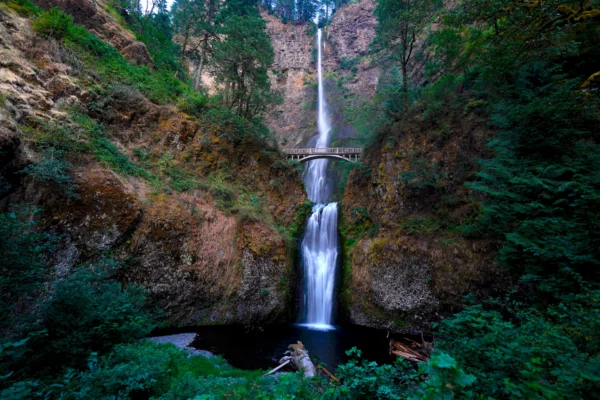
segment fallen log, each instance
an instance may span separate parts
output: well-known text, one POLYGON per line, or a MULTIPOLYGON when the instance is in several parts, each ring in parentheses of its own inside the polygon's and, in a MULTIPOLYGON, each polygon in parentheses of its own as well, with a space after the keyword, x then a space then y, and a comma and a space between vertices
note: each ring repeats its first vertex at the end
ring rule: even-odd
POLYGON ((290 361, 294 368, 303 373, 304 378, 313 377, 316 375, 316 369, 308 354, 308 352, 305 348, 301 341, 299 341, 295 344, 293 344, 288 347, 290 349, 285 353, 286 355, 278 362, 281 364, 285 363, 286 361, 290 361))

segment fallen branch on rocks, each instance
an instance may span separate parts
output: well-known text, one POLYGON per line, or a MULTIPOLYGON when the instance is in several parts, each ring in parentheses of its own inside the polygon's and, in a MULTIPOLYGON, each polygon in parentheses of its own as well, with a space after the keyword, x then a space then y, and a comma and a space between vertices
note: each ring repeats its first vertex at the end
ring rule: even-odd
POLYGON ((319 368, 330 377, 337 382, 340 383, 340 379, 336 377, 324 367, 321 365, 320 364, 319 368))
POLYGON ((286 361, 270 371, 263 376, 266 376, 271 375, 273 373, 279 370, 290 363, 291 361, 292 360, 288 360, 286 361))
POLYGON ((293 344, 288 347, 290 349, 285 353, 286 355, 278 362, 281 364, 290 361, 294 368, 303 373, 304 378, 313 377, 316 375, 316 370, 315 366, 311 360, 302 342, 298 341, 297 344, 293 344))
MULTIPOLYGON (((397 341, 391 340, 390 343, 390 350, 391 354, 393 354, 397 356, 402 357, 408 360, 416 362, 426 362, 428 359, 428 357, 422 354, 403 343, 397 341)), ((417 346, 416 342, 414 342, 417 346)))

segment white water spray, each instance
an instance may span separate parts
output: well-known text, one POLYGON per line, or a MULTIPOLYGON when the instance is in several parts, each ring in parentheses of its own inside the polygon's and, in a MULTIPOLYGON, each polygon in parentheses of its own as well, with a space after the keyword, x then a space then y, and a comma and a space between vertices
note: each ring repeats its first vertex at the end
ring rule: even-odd
MULTIPOLYGON (((305 272, 306 290, 305 298, 306 326, 316 329, 334 329, 331 325, 332 319, 335 271, 338 257, 338 235, 337 228, 338 216, 337 203, 329 203, 331 199, 330 187, 327 181, 328 159, 319 159, 308 162, 304 177, 310 200, 315 203, 307 225, 305 236, 301 248, 305 272)), ((329 135, 331 128, 324 91, 322 73, 322 32, 319 28, 317 37, 318 55, 318 134, 315 147, 322 148, 329 146, 329 135)))

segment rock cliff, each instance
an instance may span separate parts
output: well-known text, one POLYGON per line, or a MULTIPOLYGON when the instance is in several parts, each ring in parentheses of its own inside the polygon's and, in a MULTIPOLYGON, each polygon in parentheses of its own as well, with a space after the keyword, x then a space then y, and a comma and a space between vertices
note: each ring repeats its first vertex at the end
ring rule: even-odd
POLYGON ((485 154, 485 145, 491 134, 483 121, 475 115, 465 116, 460 112, 440 114, 429 123, 417 116, 410 117, 386 130, 386 141, 378 144, 365 160, 366 168, 352 170, 344 193, 342 230, 345 240, 345 256, 342 289, 344 312, 349 320, 356 324, 381 328, 404 333, 415 333, 429 330, 431 322, 437 320, 461 307, 463 298, 468 292, 486 295, 502 293, 507 283, 502 272, 494 261, 496 243, 462 235, 463 231, 477 216, 481 198, 464 186, 464 182, 473 179, 478 167, 477 160, 485 154))
POLYGON ((267 117, 268 126, 276 135, 283 146, 290 147, 295 147, 306 142, 316 131, 316 70, 312 51, 316 49, 315 44, 314 26, 307 24, 284 24, 276 17, 263 12, 263 17, 267 23, 267 30, 271 38, 275 56, 271 74, 272 89, 279 91, 282 96, 282 104, 275 108, 267 117))
MULTIPOLYGON (((368 54, 369 46, 375 34, 376 19, 373 15, 375 4, 374 0, 363 0, 343 7, 336 12, 330 25, 325 30, 323 61, 327 97, 334 123, 333 132, 334 140, 349 138, 357 132, 346 119, 345 114, 350 108, 372 97, 375 93, 380 72, 378 67, 372 64, 368 54)), ((303 147, 316 132, 317 83, 316 68, 316 28, 310 24, 284 24, 276 17, 263 13, 275 52, 275 60, 272 70, 272 87, 281 92, 284 101, 268 117, 269 126, 284 147, 303 147)))
POLYGON ((75 22, 84 26, 90 31, 109 43, 114 47, 126 58, 133 63, 143 65, 152 66, 152 61, 149 53, 144 43, 137 40, 132 32, 124 28, 108 6, 107 0, 37 0, 36 4, 46 9, 57 7, 74 18, 75 22))
MULTIPOLYGON (((172 324, 256 323, 286 319, 295 282, 293 243, 290 239, 290 225, 304 223, 295 219, 305 200, 305 194, 296 171, 278 161, 281 157, 258 143, 237 143, 227 139, 228 126, 218 126, 185 114, 173 106, 156 105, 134 90, 118 86, 106 87, 95 77, 64 63, 56 43, 36 35, 30 28, 30 21, 0 4, 0 209, 6 211, 23 204, 34 205, 42 210, 38 217, 44 230, 61 238, 53 263, 58 278, 69 274, 78 264, 108 255, 121 261, 123 266, 119 273, 122 281, 140 284, 147 289, 153 302, 163 309, 165 322, 172 324), (24 173, 29 166, 38 166, 47 161, 45 142, 52 135, 53 140, 65 140, 74 150, 63 161, 72 167, 69 177, 63 177, 73 190, 72 194, 38 174, 24 173)), ((67 10, 77 2, 65 2, 56 3, 67 10)), ((86 25, 89 18, 75 15, 86 25)), ((93 25, 103 33, 105 25, 93 25)))
POLYGON ((362 0, 343 7, 335 13, 330 24, 327 28, 326 35, 327 40, 325 50, 324 69, 331 73, 338 73, 337 78, 341 80, 342 86, 347 89, 352 96, 357 96, 363 99, 370 99, 375 93, 380 73, 380 69, 376 64, 371 62, 369 54, 369 47, 375 36, 375 29, 377 21, 373 13, 376 5, 374 0, 362 0))

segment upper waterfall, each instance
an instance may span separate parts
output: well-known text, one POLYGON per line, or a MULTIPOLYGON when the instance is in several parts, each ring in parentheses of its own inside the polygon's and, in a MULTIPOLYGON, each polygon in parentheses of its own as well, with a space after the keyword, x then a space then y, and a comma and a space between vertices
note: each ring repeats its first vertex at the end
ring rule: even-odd
MULTIPOLYGON (((325 96, 325 91, 323 83, 322 58, 322 31, 320 28, 317 33, 318 63, 318 115, 317 117, 318 133, 314 147, 319 148, 323 148, 328 147, 330 138, 331 124, 328 112, 328 108, 325 96)), ((309 199, 313 202, 324 204, 330 201, 331 191, 326 178, 327 174, 328 159, 311 161, 305 171, 305 182, 307 187, 309 199)))

